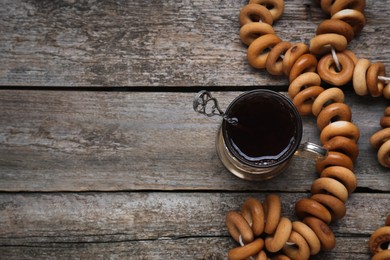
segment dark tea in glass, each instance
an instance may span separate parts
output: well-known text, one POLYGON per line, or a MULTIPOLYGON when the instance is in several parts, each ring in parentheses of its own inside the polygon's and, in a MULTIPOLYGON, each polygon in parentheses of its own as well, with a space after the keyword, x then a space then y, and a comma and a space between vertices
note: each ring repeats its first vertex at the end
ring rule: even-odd
POLYGON ((203 90, 196 94, 193 103, 193 107, 196 112, 209 116, 222 116, 223 120, 216 137, 216 148, 218 156, 225 167, 237 177, 248 180, 263 180, 272 178, 286 169, 292 157, 296 155, 317 161, 324 159, 328 152, 320 146, 309 142, 301 144, 302 132, 302 120, 296 108, 289 98, 275 91, 262 89, 246 92, 235 98, 224 113, 220 108, 216 99, 208 91, 203 90))
POLYGON ((256 90, 242 94, 232 102, 225 113, 228 118, 234 118, 237 122, 234 124, 230 123, 225 120, 222 124, 222 132, 225 143, 232 155, 245 164, 257 167, 268 167, 282 163, 291 157, 299 145, 301 140, 302 130, 302 125, 300 116, 295 107, 289 99, 283 95, 276 92, 265 90, 256 90))

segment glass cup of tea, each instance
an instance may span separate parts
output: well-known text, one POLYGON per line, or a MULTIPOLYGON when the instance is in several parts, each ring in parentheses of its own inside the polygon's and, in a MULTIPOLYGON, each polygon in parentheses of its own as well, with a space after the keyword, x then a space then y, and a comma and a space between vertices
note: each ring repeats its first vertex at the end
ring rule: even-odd
POLYGON ((208 91, 200 91, 194 98, 193 107, 196 112, 209 116, 220 115, 223 119, 216 136, 216 148, 218 156, 225 167, 237 177, 248 180, 265 180, 275 177, 286 169, 294 155, 298 155, 316 160, 322 160, 327 154, 327 150, 318 145, 311 143, 301 143, 302 135, 302 119, 295 106, 288 97, 275 91, 263 89, 245 92, 234 99, 224 113, 219 107, 217 101, 208 91))

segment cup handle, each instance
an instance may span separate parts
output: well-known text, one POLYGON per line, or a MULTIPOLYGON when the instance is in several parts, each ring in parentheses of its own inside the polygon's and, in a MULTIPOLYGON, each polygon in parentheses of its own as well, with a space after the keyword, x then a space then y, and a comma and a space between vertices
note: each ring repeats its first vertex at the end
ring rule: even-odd
POLYGON ((308 142, 307 142, 300 144, 300 145, 294 154, 300 157, 311 159, 317 162, 322 160, 327 156, 328 152, 328 150, 316 144, 308 142))

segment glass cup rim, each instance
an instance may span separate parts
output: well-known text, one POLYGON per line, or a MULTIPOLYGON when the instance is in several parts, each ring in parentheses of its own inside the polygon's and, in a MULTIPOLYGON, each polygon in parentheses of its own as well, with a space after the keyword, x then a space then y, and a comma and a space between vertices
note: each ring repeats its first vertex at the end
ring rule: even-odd
POLYGON ((232 101, 228 106, 225 112, 225 116, 229 116, 229 112, 233 109, 235 104, 243 98, 249 95, 266 94, 276 97, 283 102, 288 105, 291 110, 296 122, 297 128, 297 132, 295 136, 296 140, 293 147, 287 151, 285 155, 281 159, 274 163, 267 165, 259 165, 243 159, 236 153, 235 149, 233 149, 231 144, 226 135, 226 120, 223 120, 221 128, 222 132, 222 136, 227 148, 234 158, 240 162, 248 166, 256 168, 268 168, 277 166, 284 163, 292 157, 299 146, 301 142, 303 129, 302 122, 302 118, 293 102, 287 97, 279 92, 267 89, 258 89, 254 90, 247 91, 239 95, 235 98, 232 101))

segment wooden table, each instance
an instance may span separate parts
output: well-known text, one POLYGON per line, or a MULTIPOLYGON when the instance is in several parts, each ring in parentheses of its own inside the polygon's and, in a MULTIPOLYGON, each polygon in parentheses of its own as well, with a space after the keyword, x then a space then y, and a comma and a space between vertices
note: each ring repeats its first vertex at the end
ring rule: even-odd
MULTIPOLYGON (((216 155, 214 138, 221 119, 204 117, 192 111, 192 98, 200 89, 209 89, 219 100, 223 109, 240 93, 248 89, 265 88, 286 92, 288 84, 287 78, 271 76, 265 71, 251 68, 246 59, 246 48, 239 40, 238 12, 248 1, 184 0, 145 1, 1 0, 0 16, 0 259, 225 259, 228 250, 237 246, 226 230, 225 217, 228 210, 238 210, 247 197, 252 196, 262 200, 269 194, 281 195, 284 215, 294 219, 294 204, 298 199, 310 196, 311 183, 318 177, 313 162, 298 158, 294 160, 288 170, 277 178, 263 182, 251 182, 238 179, 225 169, 216 155)), ((384 219, 390 211, 390 173, 376 161, 376 151, 369 146, 369 137, 380 129, 379 120, 389 102, 383 98, 359 97, 348 84, 345 88, 346 102, 352 109, 354 122, 360 129, 360 155, 355 165, 358 187, 348 200, 346 217, 330 225, 337 238, 337 247, 329 252, 322 252, 312 259, 369 259, 368 242, 371 233, 384 224, 384 219)), ((389 27, 390 1, 368 1, 365 12, 367 23, 360 35, 348 45, 359 57, 382 62, 390 69, 389 27)), ((273 25, 278 36, 286 41, 308 43, 320 22, 327 18, 314 1, 286 0, 284 16, 273 25)), ((319 132, 313 117, 304 117, 304 141, 319 142, 319 132)))

